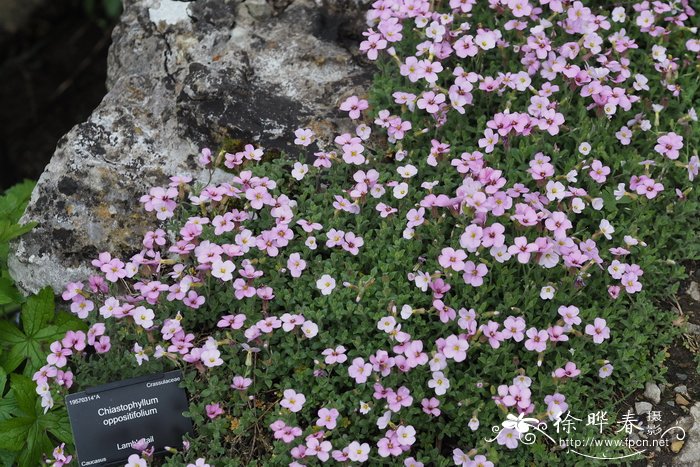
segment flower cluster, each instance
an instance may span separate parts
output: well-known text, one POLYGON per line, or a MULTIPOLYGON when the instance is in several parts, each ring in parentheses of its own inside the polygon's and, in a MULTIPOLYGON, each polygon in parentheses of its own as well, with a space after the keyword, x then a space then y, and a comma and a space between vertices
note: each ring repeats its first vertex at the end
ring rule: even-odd
MULTIPOLYGON (((663 205, 682 211, 700 163, 691 149, 698 117, 682 98, 681 72, 698 58, 699 42, 685 25, 694 12, 688 3, 641 2, 607 11, 568 1, 493 0, 479 6, 475 1, 379 0, 372 5, 360 50, 379 62, 388 83, 367 100, 353 95, 338 105, 354 121, 355 129, 324 143, 307 127, 293 133, 300 150, 319 145, 310 168, 306 159, 264 162, 264 149, 251 145, 202 150, 198 160, 208 173, 203 186, 186 174, 140 198, 144 208, 163 223, 144 235, 139 252, 125 260, 103 253, 92 263, 99 271, 88 283, 69 283, 63 295, 73 313, 91 323, 88 334, 74 333, 53 344, 46 365, 35 377, 47 408, 54 394, 72 385, 68 359, 89 375, 90 361, 122 352, 137 366, 185 368, 190 391, 208 387, 191 407, 199 434, 225 451, 278 457, 294 466, 330 461, 415 466, 452 461, 457 465, 493 465, 494 451, 477 432, 509 411, 557 421, 587 391, 612 391, 613 362, 624 367, 634 357, 623 348, 634 343, 625 322, 655 326, 631 315, 628 308, 645 298, 654 234, 647 220, 663 205), (668 120, 661 110, 672 108, 681 117, 668 120)), ((519 446, 518 431, 505 429, 497 437, 501 457, 519 446)), ((183 449, 171 461, 194 460, 199 453, 183 449)))

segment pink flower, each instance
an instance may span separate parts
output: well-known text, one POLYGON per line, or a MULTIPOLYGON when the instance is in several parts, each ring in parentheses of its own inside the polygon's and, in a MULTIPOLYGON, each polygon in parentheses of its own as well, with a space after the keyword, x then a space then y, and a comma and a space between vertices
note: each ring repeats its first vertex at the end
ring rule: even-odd
MULTIPOLYGON (((69 349, 74 349, 78 351, 84 350, 86 346, 86 334, 82 331, 66 331, 65 337, 61 341, 64 348, 69 349)), ((104 333, 104 324, 100 323, 101 327, 102 333, 104 333)), ((94 343, 94 336, 90 344, 94 343)), ((100 328, 99 327, 95 329, 97 332, 100 328)))
POLYGON ((442 249, 440 256, 438 257, 438 261, 441 266, 446 269, 450 268, 456 271, 460 271, 464 269, 464 261, 467 257, 467 254, 462 250, 455 250, 449 247, 447 247, 442 249))
POLYGON ((366 363, 362 358, 356 358, 352 361, 352 365, 348 368, 348 373, 350 377, 354 378, 357 384, 361 384, 366 382, 372 371, 372 366, 370 363, 366 363))
POLYGON ((329 441, 322 441, 314 437, 307 440, 305 455, 310 456, 315 456, 322 462, 326 462, 330 457, 330 453, 332 446, 329 441))
POLYGON ((508 248, 508 252, 512 255, 517 255, 518 262, 524 264, 528 262, 532 253, 537 251, 538 247, 535 243, 528 243, 527 238, 523 236, 514 238, 514 244, 508 248))
POLYGON ((572 326, 577 325, 581 323, 581 318, 577 315, 579 315, 579 309, 574 306, 560 306, 558 309, 558 314, 562 317, 564 321, 567 325, 572 326))
POLYGON ((345 354, 346 350, 344 346, 340 345, 334 349, 329 348, 324 350, 321 354, 325 356, 325 363, 328 364, 343 363, 348 360, 345 354))
POLYGON ((79 318, 83 319, 87 318, 90 311, 94 310, 94 303, 91 301, 86 299, 81 295, 77 295, 72 299, 74 300, 71 304, 70 309, 72 313, 76 314, 79 318))
POLYGON ((463 279, 465 283, 476 287, 480 286, 484 283, 483 278, 488 272, 488 268, 485 264, 481 263, 477 266, 474 262, 470 261, 465 262, 464 270, 463 279))
POLYGON ((524 333, 526 325, 525 320, 521 317, 514 317, 510 316, 505 319, 503 324, 504 328, 501 332, 502 337, 506 339, 511 338, 517 342, 523 341, 524 337, 524 333))
POLYGON ((99 340, 95 342, 94 347, 96 351, 98 354, 102 354, 107 352, 111 349, 110 337, 106 336, 101 336, 99 340))
POLYGON ((367 100, 361 99, 354 95, 347 98, 340 106, 340 110, 344 111, 349 112, 349 117, 354 120, 359 118, 361 114, 361 111, 366 110, 369 106, 367 100))
POLYGON ((495 349, 500 347, 500 342, 505 339, 502 333, 498 331, 499 325, 497 322, 492 321, 488 321, 487 325, 482 325, 481 329, 484 336, 488 338, 489 343, 491 347, 495 349))
POLYGON ((294 144, 305 146, 309 146, 313 142, 314 138, 314 132, 308 128, 306 129, 298 129, 294 132, 296 139, 294 140, 294 144))
POLYGON ((679 151, 683 146, 683 137, 674 132, 670 132, 665 135, 661 136, 657 139, 657 144, 654 148, 657 152, 673 160, 677 159, 679 156, 679 151))
POLYGON ((281 406, 286 408, 295 413, 300 411, 306 401, 305 395, 298 393, 291 389, 286 389, 283 394, 284 398, 280 403, 281 406))
POLYGON ((320 427, 324 427, 330 430, 336 428, 337 423, 336 423, 339 416, 338 410, 334 408, 330 409, 325 408, 321 408, 318 412, 318 419, 316 425, 320 427))
POLYGON ((434 397, 430 398, 431 399, 426 398, 421 401, 421 404, 423 412, 429 415, 436 416, 434 417, 440 416, 441 412, 439 408, 440 403, 438 399, 434 397))
POLYGON ((50 346, 51 353, 47 356, 47 362, 49 365, 53 365, 59 368, 64 367, 67 363, 67 358, 65 357, 72 355, 72 350, 63 347, 62 343, 59 341, 54 341, 50 346))
POLYGON ((417 106, 419 109, 423 109, 430 114, 434 114, 438 112, 440 105, 445 102, 445 95, 441 93, 435 93, 431 91, 423 93, 417 101, 417 106))
POLYGON ((609 167, 603 165, 600 161, 596 159, 591 163, 589 175, 598 183, 604 183, 611 171, 609 167))
POLYGON ((524 344, 526 349, 532 351, 538 352, 543 352, 546 348, 546 343, 549 338, 549 336, 546 330, 541 330, 539 331, 533 327, 528 329, 526 333, 528 337, 524 344))
POLYGON ((306 267, 306 263, 301 257, 299 253, 292 253, 289 258, 287 262, 287 266, 289 270, 292 277, 300 277, 302 272, 306 267))
POLYGON ((594 323, 586 325, 585 330, 585 334, 592 336, 594 343, 599 344, 610 337, 610 330, 607 326, 606 320, 601 318, 595 318, 594 323))
POLYGON ((206 407, 206 411, 207 415, 210 419, 214 419, 218 417, 220 415, 224 413, 224 411, 221 407, 219 403, 214 403, 212 404, 207 404, 206 407))
POLYGON ((579 370, 574 362, 568 362, 563 368, 559 368, 553 371, 553 376, 557 378, 564 378, 566 377, 573 378, 580 375, 581 371, 579 370))
POLYGON ((445 339, 445 345, 443 349, 443 354, 448 358, 453 358, 457 362, 461 362, 466 359, 467 351, 469 347, 468 341, 459 337, 455 335, 451 335, 445 339))

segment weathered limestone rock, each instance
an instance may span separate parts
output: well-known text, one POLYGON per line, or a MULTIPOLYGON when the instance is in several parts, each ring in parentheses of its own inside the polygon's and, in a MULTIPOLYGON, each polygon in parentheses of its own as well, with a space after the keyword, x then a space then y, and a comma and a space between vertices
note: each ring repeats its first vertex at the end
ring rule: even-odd
POLYGON ((127 0, 125 11, 114 33, 108 61, 108 94, 86 122, 79 124, 60 140, 54 156, 39 181, 23 221, 38 221, 38 227, 14 244, 9 262, 12 275, 23 290, 33 292, 48 284, 58 291, 68 280, 85 279, 90 259, 103 250, 119 255, 134 254, 145 231, 153 226, 154 218, 145 214, 137 200, 150 186, 167 183, 167 177, 176 173, 198 174, 195 156, 202 146, 214 146, 224 137, 251 141, 266 148, 295 152, 292 142, 294 129, 307 125, 320 135, 330 136, 344 120, 336 108, 343 98, 366 89, 371 73, 345 44, 356 44, 364 21, 362 7, 357 1, 316 4, 308 0, 245 0, 200 0, 189 2, 166 0, 127 0))

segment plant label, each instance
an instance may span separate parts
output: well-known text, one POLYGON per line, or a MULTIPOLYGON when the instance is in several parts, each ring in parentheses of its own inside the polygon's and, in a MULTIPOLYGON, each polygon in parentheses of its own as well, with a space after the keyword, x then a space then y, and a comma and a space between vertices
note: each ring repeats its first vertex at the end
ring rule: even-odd
POLYGON ((165 447, 181 448, 182 444, 182 436, 192 429, 191 421, 182 414, 188 409, 188 400, 184 389, 178 386, 182 380, 182 373, 178 370, 164 373, 144 376, 103 385, 78 393, 68 395, 65 400, 75 441, 79 467, 102 466, 125 462, 131 454, 139 453, 132 446, 141 439, 145 439, 149 447, 153 447, 156 453, 163 452, 165 447))

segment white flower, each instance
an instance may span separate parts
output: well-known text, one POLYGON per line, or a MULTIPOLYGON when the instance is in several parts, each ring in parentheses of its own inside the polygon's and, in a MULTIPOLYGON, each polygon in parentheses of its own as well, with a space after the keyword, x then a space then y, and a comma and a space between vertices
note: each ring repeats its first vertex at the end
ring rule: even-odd
POLYGON ((547 195, 546 193, 547 198, 551 201, 556 200, 562 200, 566 195, 566 190, 563 184, 559 182, 550 181, 547 182, 546 189, 547 195))
POLYGON ((598 211, 602 209, 604 205, 604 200, 601 198, 593 198, 591 201, 591 205, 593 209, 598 211))
POLYGON ((309 168, 307 164, 303 164, 299 162, 295 162, 294 167, 291 173, 293 177, 294 178, 299 181, 302 180, 309 170, 309 168))
POLYGON ((403 305, 400 314, 402 319, 407 319, 412 316, 413 312, 412 306, 408 305, 403 305))
POLYGON ((235 266, 233 262, 229 260, 224 261, 216 260, 212 265, 212 270, 211 275, 225 282, 227 281, 231 281, 233 277, 232 274, 235 269, 235 266))
POLYGON ((41 396, 41 405, 44 409, 44 414, 46 414, 54 405, 54 401, 52 396, 49 391, 49 393, 43 394, 41 396))
POLYGON ((128 459, 128 461, 126 465, 125 463, 125 467, 147 467, 147 463, 145 459, 141 458, 139 454, 131 454, 128 459))
POLYGON ((450 386, 449 380, 446 378, 442 372, 439 371, 432 374, 432 379, 428 381, 428 386, 435 390, 436 395, 444 395, 450 386))
POLYGON ((391 411, 386 411, 382 416, 378 418, 377 423, 377 427, 382 430, 386 428, 388 425, 390 421, 391 417, 391 411))
POLYGON ((148 329, 153 326, 154 312, 150 309, 141 306, 134 309, 131 313, 136 324, 141 326, 145 329, 148 329))
POLYGON ((324 274, 321 278, 317 280, 316 285, 323 295, 329 295, 336 286, 336 282, 334 278, 327 274, 324 274))
POLYGON ((396 431, 398 439, 398 443, 403 446, 410 446, 414 444, 416 440, 416 431, 414 427, 410 425, 406 426, 400 426, 396 431))
POLYGON ((572 169, 567 173, 566 178, 569 183, 573 183, 577 182, 578 171, 572 169))
POLYGON ((379 320, 377 324, 377 328, 387 333, 389 333, 395 329, 396 325, 396 321, 394 317, 390 316, 386 316, 379 320))
POLYGON ((614 227, 612 226, 608 220, 604 219, 602 219, 599 226, 601 232, 606 238, 606 239, 610 240, 612 239, 612 235, 615 231, 614 227))
POLYGON ((360 401, 360 406, 359 410, 362 415, 367 414, 371 409, 370 405, 366 402, 362 401, 360 401))
POLYGON ((308 320, 304 322, 304 323, 301 327, 301 329, 304 334, 307 338, 311 338, 315 337, 318 333, 318 326, 314 323, 308 320))
POLYGON ((553 299, 556 289, 552 286, 548 285, 541 288, 540 297, 544 300, 549 300, 553 299))
POLYGON ((139 366, 143 363, 144 360, 148 362, 149 358, 148 355, 144 352, 142 347, 137 343, 135 343, 133 349, 134 354, 136 359, 139 366))
POLYGON ((409 164, 405 166, 401 166, 397 168, 397 172, 404 178, 410 178, 416 175, 417 173, 417 169, 414 165, 409 164))
POLYGON ((309 249, 314 250, 317 248, 316 238, 313 236, 309 236, 305 242, 305 244, 309 249))
POLYGON ((347 446, 348 457, 351 461, 358 462, 365 462, 368 458, 370 448, 368 443, 361 443, 354 441, 347 446))
POLYGON ((578 149, 580 153, 584 155, 588 155, 590 153, 591 149, 591 145, 587 142, 583 142, 579 145, 578 149))
POLYGON ((393 196, 397 199, 401 199, 405 197, 408 193, 408 184, 404 182, 397 184, 393 189, 393 196))
POLYGON ((222 365, 223 361, 220 357, 220 351, 216 349, 208 349, 201 352, 200 359, 206 367, 213 367, 222 365))
POLYGON ((577 197, 572 200, 571 206, 573 211, 577 214, 581 213, 585 208, 585 204, 583 200, 577 197))
POLYGON ((623 183, 619 183, 616 190, 615 189, 613 193, 614 195, 616 200, 619 200, 625 196, 626 191, 625 184, 623 183))
POLYGON ((625 21, 626 17, 625 10, 625 8, 620 6, 613 9, 612 14, 612 20, 615 22, 621 23, 625 21))

